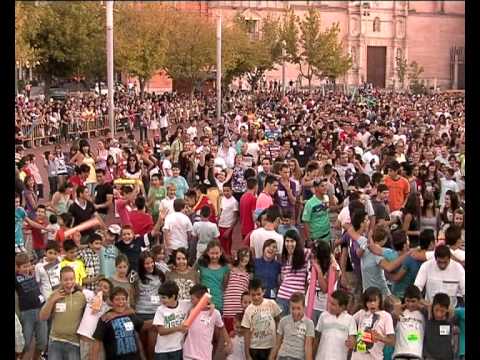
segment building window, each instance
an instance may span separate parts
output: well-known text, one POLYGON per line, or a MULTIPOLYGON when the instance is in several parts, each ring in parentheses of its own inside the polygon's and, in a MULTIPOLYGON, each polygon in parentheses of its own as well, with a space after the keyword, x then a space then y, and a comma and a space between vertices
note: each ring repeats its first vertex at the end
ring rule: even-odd
POLYGON ((373 32, 380 32, 381 30, 380 24, 380 20, 379 17, 376 17, 373 22, 373 32))
POLYGON ((245 20, 246 22, 248 32, 251 38, 256 39, 258 39, 259 35, 258 30, 258 21, 256 20, 245 20))

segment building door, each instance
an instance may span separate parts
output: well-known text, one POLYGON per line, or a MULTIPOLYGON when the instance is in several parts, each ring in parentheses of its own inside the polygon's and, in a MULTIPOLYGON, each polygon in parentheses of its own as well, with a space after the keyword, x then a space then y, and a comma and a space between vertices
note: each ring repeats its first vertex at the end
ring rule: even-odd
POLYGON ((378 46, 367 46, 367 82, 372 83, 374 87, 385 88, 386 74, 386 47, 378 46))

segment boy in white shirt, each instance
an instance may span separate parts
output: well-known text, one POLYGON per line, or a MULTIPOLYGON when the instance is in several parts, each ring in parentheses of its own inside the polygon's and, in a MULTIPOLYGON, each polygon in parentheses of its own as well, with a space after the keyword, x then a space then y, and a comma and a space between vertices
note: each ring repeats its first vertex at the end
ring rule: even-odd
POLYGON ((60 284, 60 258, 59 260, 60 248, 58 242, 54 241, 48 241, 46 246, 45 253, 45 257, 39 262, 35 266, 35 277, 40 289, 42 295, 45 299, 49 298, 52 291, 58 288, 60 284))
POLYGON ((230 183, 225 183, 223 186, 223 195, 220 202, 220 211, 218 224, 220 233, 220 242, 224 251, 226 255, 231 255, 232 236, 233 230, 238 220, 239 210, 239 206, 238 202, 232 195, 232 189, 230 183))
POLYGON ((196 256, 197 260, 202 255, 210 241, 218 239, 220 233, 216 224, 209 221, 211 211, 209 206, 205 206, 200 209, 200 213, 201 219, 193 224, 193 229, 192 234, 197 241, 196 250, 196 256))
POLYGON ((167 216, 168 215, 174 213, 174 207, 173 205, 176 198, 176 185, 172 183, 170 183, 166 185, 167 193, 165 198, 160 201, 159 211, 161 214, 164 210, 165 211, 167 216))
POLYGON ((173 250, 183 247, 187 248, 189 238, 192 234, 193 228, 191 221, 183 212, 185 208, 185 201, 182 199, 174 199, 174 213, 166 216, 163 230, 164 234, 165 248, 169 253, 173 250))
POLYGON ((155 347, 155 359, 160 359, 183 360, 182 346, 183 347, 184 336, 188 329, 183 323, 187 316, 192 306, 190 300, 178 300, 178 295, 179 289, 177 285, 174 281, 165 281, 159 289, 159 293, 162 305, 158 307, 153 320, 153 325, 157 330, 158 333, 155 347))
POLYGON ((315 340, 314 351, 316 354, 315 360, 329 359, 334 360, 347 360, 349 350, 353 349, 357 332, 357 328, 355 320, 346 310, 349 302, 348 294, 341 290, 337 290, 332 293, 331 299, 329 301, 329 307, 328 311, 322 312, 319 318, 316 329, 318 335, 315 340))

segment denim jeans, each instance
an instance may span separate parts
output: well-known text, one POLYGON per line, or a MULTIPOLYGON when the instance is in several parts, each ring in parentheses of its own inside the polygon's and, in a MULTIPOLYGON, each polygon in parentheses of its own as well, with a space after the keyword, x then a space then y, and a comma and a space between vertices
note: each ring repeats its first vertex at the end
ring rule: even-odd
POLYGON ((277 297, 276 301, 282 311, 281 316, 282 317, 289 315, 289 300, 277 297))
POLYGON ((183 360, 183 354, 182 350, 180 350, 176 351, 167 353, 155 353, 154 356, 154 360, 183 360))
POLYGON ((32 340, 35 335, 35 346, 37 350, 44 351, 46 348, 48 339, 47 334, 48 329, 47 326, 47 321, 38 319, 38 315, 41 309, 32 309, 30 310, 21 311, 20 315, 20 319, 22 326, 24 336, 25 340, 25 351, 29 351, 32 340))
POLYGON ((80 347, 73 344, 66 342, 50 340, 48 348, 48 360, 80 360, 80 347))

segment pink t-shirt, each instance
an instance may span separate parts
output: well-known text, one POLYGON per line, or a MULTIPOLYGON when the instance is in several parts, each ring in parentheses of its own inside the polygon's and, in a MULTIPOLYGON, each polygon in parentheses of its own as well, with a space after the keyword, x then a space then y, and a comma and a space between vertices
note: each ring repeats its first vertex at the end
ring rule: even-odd
POLYGON ((269 208, 272 204, 273 206, 273 201, 272 197, 264 192, 262 192, 258 197, 256 203, 256 210, 263 210, 269 208))
POLYGON ((127 207, 128 201, 123 199, 116 199, 115 201, 115 205, 117 210, 118 216, 119 214, 121 224, 124 225, 132 225, 129 214, 130 211, 127 207))
POLYGON ((224 324, 219 311, 215 309, 210 316, 210 310, 202 311, 195 319, 192 323, 188 331, 183 347, 183 360, 211 360, 213 347, 212 342, 215 327, 223 328, 224 324))

